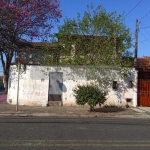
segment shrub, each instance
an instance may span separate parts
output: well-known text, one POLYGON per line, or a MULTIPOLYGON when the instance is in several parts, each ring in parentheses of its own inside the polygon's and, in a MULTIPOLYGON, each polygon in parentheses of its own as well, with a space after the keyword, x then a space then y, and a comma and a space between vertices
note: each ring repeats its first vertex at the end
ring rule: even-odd
POLYGON ((75 96, 76 100, 76 103, 79 105, 85 105, 86 103, 90 106, 90 110, 91 112, 94 108, 94 106, 96 106, 99 102, 99 104, 103 104, 105 102, 106 98, 105 95, 106 97, 106 93, 98 88, 97 86, 93 85, 84 85, 82 86, 76 86, 78 87, 74 89, 75 96))

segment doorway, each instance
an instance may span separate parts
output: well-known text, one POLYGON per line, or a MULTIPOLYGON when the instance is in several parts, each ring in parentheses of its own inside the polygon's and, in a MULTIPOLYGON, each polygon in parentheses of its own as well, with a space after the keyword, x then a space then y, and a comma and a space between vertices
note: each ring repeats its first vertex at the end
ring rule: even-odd
POLYGON ((48 97, 48 101, 62 101, 62 97, 63 85, 63 73, 61 72, 50 72, 49 75, 49 88, 48 97))

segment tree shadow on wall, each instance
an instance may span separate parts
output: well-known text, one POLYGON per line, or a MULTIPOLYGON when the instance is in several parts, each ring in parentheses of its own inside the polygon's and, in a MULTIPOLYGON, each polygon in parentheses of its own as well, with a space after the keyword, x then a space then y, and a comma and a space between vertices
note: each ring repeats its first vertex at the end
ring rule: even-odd
POLYGON ((56 80, 57 83, 62 92, 67 92, 67 87, 62 83, 58 80, 56 80))

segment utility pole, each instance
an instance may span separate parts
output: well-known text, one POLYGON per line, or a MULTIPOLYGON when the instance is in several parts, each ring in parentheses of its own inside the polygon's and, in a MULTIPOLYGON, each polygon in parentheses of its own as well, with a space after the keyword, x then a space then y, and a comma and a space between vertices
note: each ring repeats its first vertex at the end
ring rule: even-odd
POLYGON ((18 76, 17 89, 17 94, 16 107, 16 111, 18 111, 18 107, 19 95, 19 81, 20 77, 19 79, 20 75, 20 66, 21 68, 20 59, 20 54, 18 54, 18 76))
POLYGON ((139 23, 137 18, 136 20, 136 24, 135 37, 135 45, 134 58, 134 64, 135 68, 137 66, 137 62, 138 48, 138 37, 139 27, 139 23))

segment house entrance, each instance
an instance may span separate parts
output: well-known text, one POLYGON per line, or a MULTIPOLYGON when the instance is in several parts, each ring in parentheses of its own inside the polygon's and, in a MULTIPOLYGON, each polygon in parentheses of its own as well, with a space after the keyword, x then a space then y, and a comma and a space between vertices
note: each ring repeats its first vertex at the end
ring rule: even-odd
POLYGON ((63 83, 63 73, 61 72, 50 72, 49 75, 49 88, 48 101, 62 101, 62 97, 63 83))
POLYGON ((142 71, 143 72, 139 72, 138 87, 138 106, 150 106, 150 72, 146 72, 142 71))

